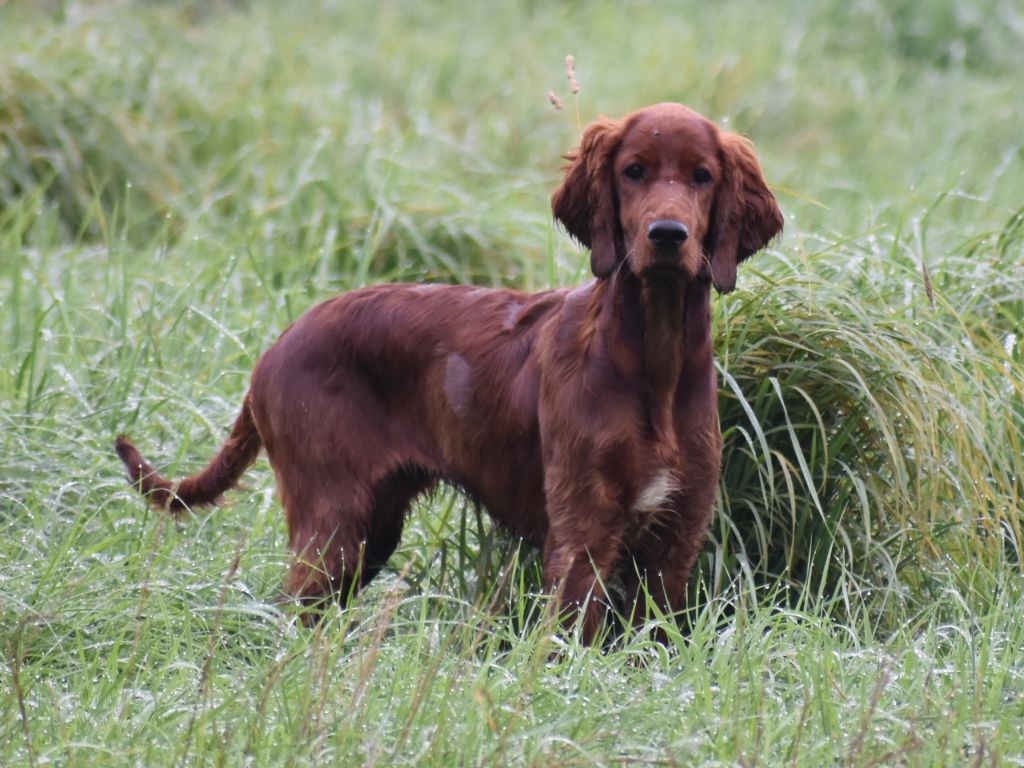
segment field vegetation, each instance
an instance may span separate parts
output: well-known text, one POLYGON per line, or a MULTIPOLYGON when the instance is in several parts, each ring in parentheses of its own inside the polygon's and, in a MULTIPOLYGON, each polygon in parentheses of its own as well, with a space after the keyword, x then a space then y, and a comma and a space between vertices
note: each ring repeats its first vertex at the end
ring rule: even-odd
POLYGON ((1024 185, 1024 14, 1016 0, 714 2, 257 2, 0 2, 0 765, 166 765, 1024 765, 1024 185), (166 474, 185 475, 210 457, 237 413, 254 361, 294 317, 333 293, 388 280, 471 282, 538 289, 586 280, 587 257, 551 221, 548 198, 585 123, 664 100, 681 101, 752 140, 787 218, 784 237, 744 266, 736 293, 715 300, 724 454, 719 510, 683 617, 661 617, 600 649, 586 649, 547 621, 536 553, 498 531, 463 497, 444 490, 416 505, 390 569, 345 612, 333 608, 315 630, 304 630, 278 598, 287 559, 285 526, 268 464, 261 459, 223 508, 176 522, 148 509, 127 484, 111 444, 126 431, 166 474), (574 53, 581 92, 570 95, 562 62, 574 53))

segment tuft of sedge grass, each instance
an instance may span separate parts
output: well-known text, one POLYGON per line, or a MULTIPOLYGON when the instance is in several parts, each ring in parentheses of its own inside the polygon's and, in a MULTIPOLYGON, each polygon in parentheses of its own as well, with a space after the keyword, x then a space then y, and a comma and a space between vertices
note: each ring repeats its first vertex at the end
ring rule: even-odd
POLYGON ((876 236, 826 245, 798 265, 776 253, 751 264, 761 275, 719 306, 718 346, 723 385, 721 416, 725 442, 718 535, 719 555, 736 564, 745 563, 766 583, 781 578, 799 589, 825 578, 824 595, 834 594, 829 584, 841 574, 855 574, 887 600, 895 594, 926 601, 934 597, 928 581, 929 564, 945 557, 967 571, 977 562, 1021 564, 1020 512, 1024 507, 1021 442, 1024 431, 1024 380, 1019 337, 1024 280, 1007 269, 1007 251, 1022 247, 1018 214, 1001 231, 926 255, 935 283, 925 285, 919 265, 923 259, 900 237, 883 244, 876 236), (880 246, 888 251, 884 262, 873 257, 880 246), (995 287, 991 294, 978 295, 981 284, 995 287))

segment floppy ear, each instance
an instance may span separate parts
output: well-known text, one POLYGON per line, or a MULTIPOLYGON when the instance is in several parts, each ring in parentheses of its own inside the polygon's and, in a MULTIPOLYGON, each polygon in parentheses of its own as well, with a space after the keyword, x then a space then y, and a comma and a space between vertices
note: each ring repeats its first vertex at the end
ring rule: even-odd
POLYGON ((721 133, 720 146, 723 176, 716 200, 711 231, 706 247, 709 256, 713 282, 720 293, 728 293, 734 289, 738 264, 766 246, 783 228, 783 219, 775 198, 767 186, 750 142, 737 134, 721 133))
POLYGON ((609 276, 617 265, 624 250, 614 193, 614 184, 611 163, 621 135, 621 123, 602 118, 588 126, 583 135, 579 148, 565 157, 570 162, 564 169, 565 177, 552 196, 552 208, 555 218, 563 224, 570 235, 591 251, 591 266, 593 274, 600 278, 609 276))

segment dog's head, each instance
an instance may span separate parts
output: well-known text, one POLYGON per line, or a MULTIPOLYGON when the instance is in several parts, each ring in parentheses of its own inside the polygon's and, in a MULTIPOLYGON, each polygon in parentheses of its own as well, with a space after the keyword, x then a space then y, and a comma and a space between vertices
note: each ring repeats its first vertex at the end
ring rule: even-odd
POLYGON ((632 273, 645 278, 661 271, 675 271, 690 281, 709 274, 720 293, 734 289, 737 265, 763 247, 782 230, 783 219, 775 199, 764 180, 751 144, 740 136, 722 131, 713 123, 683 105, 666 103, 639 110, 618 121, 601 119, 588 126, 578 149, 569 154, 564 179, 551 198, 554 215, 574 238, 591 250, 591 268, 598 278, 608 277, 624 260, 632 273))

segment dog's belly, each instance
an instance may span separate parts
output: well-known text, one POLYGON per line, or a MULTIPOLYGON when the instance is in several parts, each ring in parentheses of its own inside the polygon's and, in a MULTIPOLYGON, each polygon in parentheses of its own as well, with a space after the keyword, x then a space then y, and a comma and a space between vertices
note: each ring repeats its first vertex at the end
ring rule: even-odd
POLYGON ((451 474, 451 479, 468 493, 470 497, 479 502, 500 525, 511 533, 539 547, 543 545, 548 527, 542 480, 542 473, 532 457, 523 452, 512 450, 507 453, 479 459, 473 466, 471 476, 455 469, 451 474))
POLYGON ((433 418, 432 436, 438 447, 443 475, 449 477, 485 506, 495 519, 512 532, 539 546, 543 543, 547 528, 540 440, 536 412, 536 375, 528 362, 506 368, 499 379, 478 360, 472 362, 460 353, 452 352, 444 365, 444 406, 433 418))

